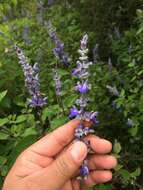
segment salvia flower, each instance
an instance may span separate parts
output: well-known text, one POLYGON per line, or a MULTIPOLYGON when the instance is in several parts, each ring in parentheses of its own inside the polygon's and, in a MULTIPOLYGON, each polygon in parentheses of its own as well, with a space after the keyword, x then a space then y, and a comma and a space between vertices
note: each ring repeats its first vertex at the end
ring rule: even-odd
MULTIPOLYGON (((87 95, 91 89, 91 84, 90 84, 88 79, 90 75, 89 68, 93 63, 88 60, 88 50, 87 46, 88 40, 88 35, 84 35, 81 41, 80 42, 80 49, 78 50, 79 56, 80 54, 79 59, 77 62, 77 66, 72 72, 72 76, 76 77, 78 79, 75 89, 80 95, 80 97, 75 101, 76 107, 75 105, 71 108, 69 117, 72 119, 72 118, 76 118, 80 120, 81 120, 81 122, 79 126, 75 129, 75 134, 74 134, 76 139, 81 141, 85 143, 86 144, 88 149, 90 148, 90 142, 87 143, 83 138, 88 135, 94 133, 94 130, 89 127, 87 127, 84 125, 84 121, 92 122, 92 123, 96 124, 98 123, 97 118, 97 112, 93 112, 93 111, 90 112, 86 110, 87 108, 88 103, 90 99, 89 98, 87 95)), ((89 170, 86 159, 84 161, 80 169, 80 177, 86 179, 89 174, 89 170)))
POLYGON ((86 159, 83 163, 83 164, 80 169, 80 176, 84 176, 82 177, 86 179, 90 172, 87 164, 87 163, 86 159))
POLYGON ((94 130, 89 128, 90 127, 86 127, 82 124, 80 124, 75 130, 75 137, 79 139, 80 139, 88 135, 89 134, 94 133, 94 130))
POLYGON ((39 70, 38 63, 35 63, 33 66, 33 68, 28 62, 28 61, 23 52, 18 46, 15 46, 16 52, 19 59, 19 64, 22 66, 25 78, 25 84, 31 97, 28 101, 30 107, 42 107, 47 104, 47 98, 42 96, 40 92, 39 74, 39 70))
POLYGON ((52 40, 55 44, 56 47, 53 49, 53 52, 57 59, 60 60, 61 64, 62 62, 63 64, 68 66, 70 61, 69 57, 68 57, 67 53, 64 52, 64 43, 62 43, 60 39, 59 39, 57 35, 56 30, 52 25, 52 24, 49 20, 48 25, 48 27, 49 35, 52 40))
POLYGON ((80 111, 75 107, 77 106, 73 106, 70 110, 70 113, 69 117, 70 119, 74 119, 76 117, 80 114, 80 111))
POLYGON ((97 119, 98 112, 94 112, 93 111, 89 112, 84 112, 83 117, 85 121, 92 121, 92 123, 96 124, 100 123, 99 122, 97 119))
POLYGON ((89 98, 81 96, 79 99, 77 99, 75 103, 82 109, 84 109, 87 105, 89 101, 89 98))

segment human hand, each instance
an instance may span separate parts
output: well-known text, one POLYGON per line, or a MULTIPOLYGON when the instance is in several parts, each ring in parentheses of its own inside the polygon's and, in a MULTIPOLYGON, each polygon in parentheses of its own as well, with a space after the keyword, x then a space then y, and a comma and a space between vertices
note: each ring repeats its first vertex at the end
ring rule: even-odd
MULTIPOLYGON (((21 153, 21 154, 17 159, 15 163, 6 178, 4 183, 3 190, 67 190, 80 190, 79 183, 75 176, 78 174, 78 169, 87 155, 87 149, 86 145, 82 142, 78 141, 73 143, 72 141, 74 137, 74 131, 80 121, 76 120, 73 120, 49 134, 44 137, 21 153)), ((112 144, 108 141, 100 138, 93 135, 91 135, 86 139, 90 140, 91 147, 95 153, 91 155, 88 159, 88 163, 90 170, 90 174, 84 182, 85 187, 89 187, 94 185, 98 183, 103 183, 108 181, 112 179, 112 174, 109 170, 115 167, 117 163, 116 159, 112 156, 106 154, 110 152, 112 148, 112 144)))

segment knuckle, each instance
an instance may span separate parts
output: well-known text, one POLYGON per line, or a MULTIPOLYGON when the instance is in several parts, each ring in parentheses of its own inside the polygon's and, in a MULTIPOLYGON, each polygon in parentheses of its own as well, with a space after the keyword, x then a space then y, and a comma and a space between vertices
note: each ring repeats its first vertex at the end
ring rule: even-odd
POLYGON ((63 177, 67 178, 69 176, 70 170, 69 164, 67 163, 63 156, 62 156, 58 158, 56 162, 56 168, 58 173, 63 177))

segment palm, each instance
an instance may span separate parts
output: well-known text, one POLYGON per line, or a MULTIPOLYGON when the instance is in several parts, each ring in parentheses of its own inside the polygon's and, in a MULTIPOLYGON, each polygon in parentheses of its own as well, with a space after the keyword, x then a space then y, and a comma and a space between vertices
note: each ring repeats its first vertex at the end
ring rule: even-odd
MULTIPOLYGON (((29 180, 29 178, 33 180, 34 183, 38 180, 43 172, 44 168, 48 168, 53 162, 56 159, 53 157, 47 157, 43 155, 41 155, 36 152, 31 150, 26 150, 28 151, 23 154, 25 155, 21 155, 23 162, 19 161, 21 162, 19 169, 16 174, 20 180, 24 180, 25 182, 29 180), (25 179, 26 176, 26 181, 25 179)), ((67 181, 65 185, 63 186, 62 190, 72 190, 74 189, 79 190, 79 181, 75 180, 77 179, 75 178, 72 179, 67 181)), ((41 187, 41 189, 39 187, 39 190, 43 190, 43 187, 41 187)), ((21 160, 20 156, 19 159, 20 160, 21 160)), ((62 175, 66 175, 66 173, 62 175)), ((56 158, 58 156, 57 154, 56 158)))

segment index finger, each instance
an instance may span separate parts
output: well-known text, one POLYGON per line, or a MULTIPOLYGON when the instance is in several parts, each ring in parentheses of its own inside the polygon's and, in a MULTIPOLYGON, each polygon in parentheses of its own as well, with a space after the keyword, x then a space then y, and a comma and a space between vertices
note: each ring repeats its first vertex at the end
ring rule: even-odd
POLYGON ((80 121, 78 120, 73 120, 60 127, 51 133, 47 135, 38 141, 29 148, 30 149, 38 154, 42 155, 43 156, 49 156, 47 157, 55 156, 57 154, 66 146, 72 141, 74 137, 74 133, 75 129, 80 123, 80 121))

